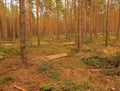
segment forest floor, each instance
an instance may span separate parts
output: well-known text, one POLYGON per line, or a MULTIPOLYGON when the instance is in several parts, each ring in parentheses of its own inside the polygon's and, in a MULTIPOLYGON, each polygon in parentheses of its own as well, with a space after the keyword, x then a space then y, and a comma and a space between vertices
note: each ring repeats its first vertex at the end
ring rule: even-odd
POLYGON ((28 69, 24 69, 21 67, 21 59, 19 53, 19 44, 17 40, 13 41, 6 45, 3 42, 0 46, 0 53, 4 58, 0 60, 0 91, 19 91, 14 86, 16 85, 26 90, 27 91, 120 91, 120 76, 116 75, 115 75, 108 69, 104 71, 93 66, 85 64, 81 59, 84 58, 96 56, 105 57, 110 57, 120 51, 120 42, 118 42, 113 39, 109 40, 109 46, 105 48, 104 41, 104 40, 99 39, 92 41, 88 39, 85 40, 83 46, 82 52, 78 53, 76 51, 75 47, 74 42, 69 43, 63 38, 64 39, 57 40, 53 40, 49 41, 46 39, 41 42, 41 46, 40 47, 36 46, 37 43, 33 40, 32 45, 28 47, 28 69), (51 60, 47 59, 46 56, 58 54, 62 54, 60 53, 65 53, 69 54, 65 56, 65 57, 53 59, 51 60), (15 69, 10 71, 9 69, 15 69), (32 62, 33 59, 37 59, 33 61, 32 62), (16 70, 16 67, 20 67, 18 68, 16 70), (40 58, 38 59, 35 58, 40 58))

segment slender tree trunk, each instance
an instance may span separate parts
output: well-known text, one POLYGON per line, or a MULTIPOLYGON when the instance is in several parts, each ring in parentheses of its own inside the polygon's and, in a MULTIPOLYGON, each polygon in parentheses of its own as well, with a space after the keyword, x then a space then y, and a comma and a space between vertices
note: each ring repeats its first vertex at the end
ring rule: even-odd
POLYGON ((56 4, 57 14, 57 39, 59 39, 59 0, 56 0, 56 4))
POLYGON ((19 1, 20 7, 20 47, 22 59, 22 62, 25 67, 27 67, 27 61, 26 48, 26 31, 25 18, 25 0, 21 0, 19 1))
POLYGON ((38 5, 39 7, 38 2, 40 1, 36 0, 36 8, 37 20, 37 32, 38 42, 38 46, 40 46, 40 37, 39 24, 39 16, 38 5))
POLYGON ((108 46, 108 35, 109 23, 109 14, 108 16, 109 12, 109 0, 108 0, 107 4, 107 8, 106 19, 107 17, 106 21, 106 25, 105 38, 105 46, 108 46))
POLYGON ((118 24, 117 35, 117 40, 119 40, 119 36, 120 28, 120 2, 119 5, 119 17, 118 24))
MULTIPOLYGON (((7 15, 6 11, 2 12, 4 13, 3 16, 3 26, 2 24, 3 28, 3 37, 6 42, 8 39, 8 35, 7 22, 7 15)), ((3 9, 4 9, 7 7, 5 6, 6 4, 6 0, 5 1, 5 5, 4 4, 3 9)))
POLYGON ((77 32, 77 51, 80 52, 82 48, 82 29, 81 31, 82 27, 81 29, 82 26, 79 26, 83 24, 81 24, 82 22, 82 16, 81 12, 82 8, 81 10, 82 6, 82 0, 78 0, 78 19, 77 32))
POLYGON ((67 30, 68 26, 67 23, 68 25, 67 21, 68 23, 67 18, 67 0, 65 0, 65 23, 66 27, 65 25, 65 30, 66 40, 67 38, 67 30))
POLYGON ((1 45, 2 37, 2 30, 1 19, 1 14, 0 17, 0 43, 1 45))
POLYGON ((74 32, 75 36, 75 43, 77 46, 77 9, 76 4, 76 0, 74 0, 74 28, 75 34, 74 32))

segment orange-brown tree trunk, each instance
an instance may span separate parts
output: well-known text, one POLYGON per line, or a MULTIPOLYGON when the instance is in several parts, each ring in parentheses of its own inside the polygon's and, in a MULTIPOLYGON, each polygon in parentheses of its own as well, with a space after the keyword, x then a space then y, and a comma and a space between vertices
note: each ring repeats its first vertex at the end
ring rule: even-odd
POLYGON ((25 18, 25 0, 21 0, 19 1, 20 7, 20 47, 22 59, 22 62, 25 67, 27 67, 27 61, 26 48, 26 31, 25 18))

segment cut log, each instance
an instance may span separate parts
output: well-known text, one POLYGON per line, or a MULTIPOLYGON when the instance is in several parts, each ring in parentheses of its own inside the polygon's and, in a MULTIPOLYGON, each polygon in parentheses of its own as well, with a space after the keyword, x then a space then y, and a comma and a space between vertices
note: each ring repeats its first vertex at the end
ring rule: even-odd
POLYGON ((19 67, 13 67, 3 72, 0 72, 0 75, 3 75, 11 71, 17 70, 17 69, 21 67, 22 66, 17 66, 19 67))
POLYGON ((74 42, 67 42, 62 44, 66 45, 74 45, 76 43, 74 42))
POLYGON ((14 89, 15 88, 20 91, 26 91, 26 90, 16 85, 14 85, 14 89))
POLYGON ((116 91, 116 89, 115 88, 111 88, 110 91, 116 91))
POLYGON ((14 44, 2 44, 2 46, 12 46, 14 44))
POLYGON ((34 59, 33 59, 29 62, 31 63, 37 60, 45 60, 45 57, 39 57, 34 59))
POLYGON ((3 59, 3 56, 0 55, 0 60, 3 59))
POLYGON ((63 53, 61 54, 51 55, 44 57, 50 60, 60 58, 68 56, 68 54, 67 53, 63 53))
POLYGON ((30 63, 32 63, 36 61, 37 60, 49 60, 47 61, 54 59, 56 59, 68 56, 68 54, 66 53, 62 53, 60 54, 50 55, 43 57, 39 57, 31 60, 30 63))

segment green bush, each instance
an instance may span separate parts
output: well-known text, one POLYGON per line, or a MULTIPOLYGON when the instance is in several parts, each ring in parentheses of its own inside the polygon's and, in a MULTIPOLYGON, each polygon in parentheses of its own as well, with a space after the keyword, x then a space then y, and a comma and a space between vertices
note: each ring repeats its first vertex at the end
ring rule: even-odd
POLYGON ((82 62, 95 68, 101 68, 101 66, 103 58, 96 56, 93 56, 89 57, 80 59, 82 60, 82 62))
POLYGON ((81 59, 83 63, 84 63, 93 67, 94 68, 100 68, 111 69, 118 68, 120 64, 120 55, 115 55, 117 56, 105 57, 93 56, 85 58, 83 58, 81 59))

